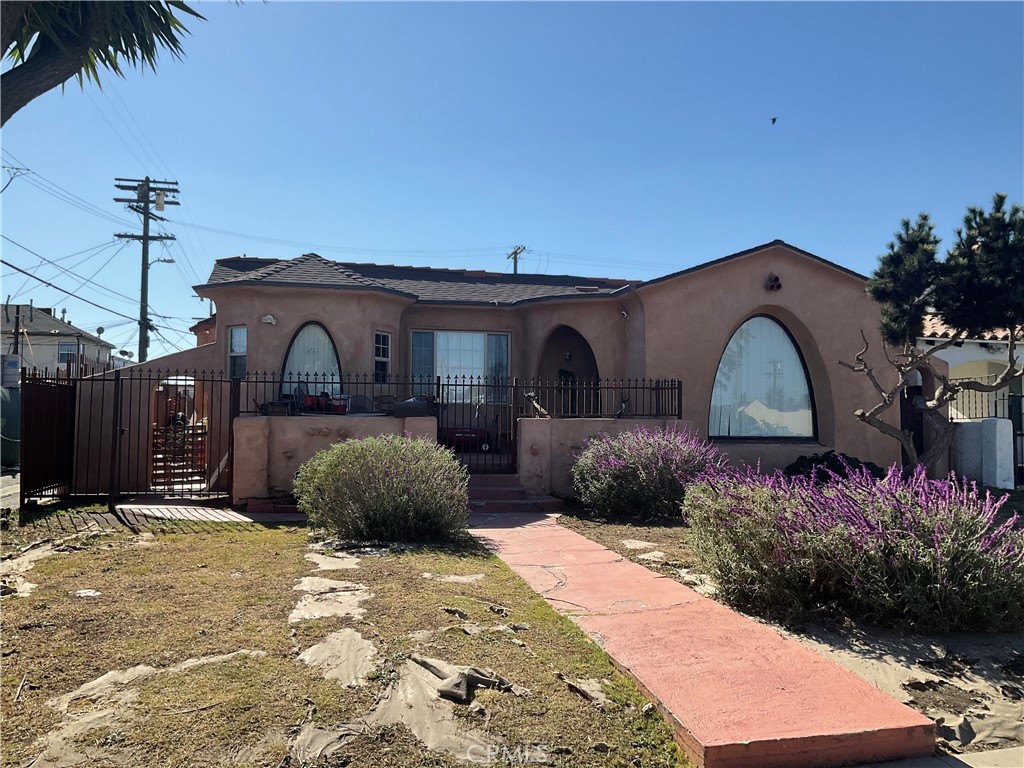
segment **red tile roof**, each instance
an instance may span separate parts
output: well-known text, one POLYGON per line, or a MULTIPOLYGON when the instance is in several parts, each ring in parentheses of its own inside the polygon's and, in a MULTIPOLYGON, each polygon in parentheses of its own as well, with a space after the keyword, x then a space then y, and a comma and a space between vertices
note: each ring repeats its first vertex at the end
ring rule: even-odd
MULTIPOLYGON (((938 315, 929 314, 924 317, 924 338, 944 339, 953 338, 956 334, 954 329, 944 323, 938 315)), ((989 331, 983 332, 975 337, 969 337, 987 341, 1008 341, 1011 333, 1006 329, 996 329, 989 331)))

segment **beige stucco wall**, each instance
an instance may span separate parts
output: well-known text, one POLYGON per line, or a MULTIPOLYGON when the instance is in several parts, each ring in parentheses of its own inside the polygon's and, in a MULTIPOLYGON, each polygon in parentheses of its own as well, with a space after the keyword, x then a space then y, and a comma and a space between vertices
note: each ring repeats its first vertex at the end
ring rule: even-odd
MULTIPOLYGON (((292 335, 307 321, 323 322, 336 342, 344 375, 372 372, 374 331, 392 333, 392 372, 401 377, 409 374, 411 331, 437 329, 503 332, 510 334, 510 375, 522 378, 536 377, 549 336, 562 324, 575 329, 589 343, 602 378, 674 378, 684 382, 684 418, 706 437, 712 390, 719 360, 732 334, 749 318, 760 313, 775 318, 789 330, 804 357, 811 381, 817 420, 817 440, 785 443, 719 441, 719 445, 734 461, 761 462, 766 469, 784 465, 800 455, 832 448, 886 466, 899 459, 898 443, 855 420, 853 411, 873 405, 878 399, 868 380, 839 366, 838 360, 851 360, 861 346, 862 329, 873 344, 868 356, 886 385, 888 373, 878 332, 878 306, 865 294, 863 279, 778 244, 613 296, 535 302, 514 306, 461 306, 418 304, 407 298, 361 290, 292 289, 282 286, 233 286, 199 290, 217 302, 217 342, 153 361, 165 368, 227 369, 226 328, 237 324, 248 327, 249 370, 279 371, 292 335), (782 290, 769 292, 764 286, 769 273, 780 277, 782 290), (261 316, 274 314, 276 325, 261 323, 261 316)), ((892 424, 898 423, 898 408, 885 415, 892 424)))
POLYGON ((436 419, 432 417, 330 416, 305 415, 297 417, 243 416, 234 420, 234 465, 233 498, 235 503, 288 495, 292 489, 294 476, 302 464, 317 452, 344 440, 388 434, 399 435, 405 434, 434 441, 437 433, 436 419))
POLYGON ((248 357, 247 366, 250 371, 277 372, 281 370, 289 344, 297 331, 308 322, 318 322, 326 327, 334 341, 340 360, 343 375, 372 373, 374 366, 374 332, 384 332, 397 336, 403 309, 411 303, 410 299, 373 291, 316 289, 308 288, 293 290, 280 286, 235 286, 201 290, 200 294, 214 299, 217 305, 217 343, 189 351, 210 350, 219 370, 227 370, 228 328, 243 325, 247 328, 248 357), (277 323, 265 323, 260 319, 271 314, 277 323))
MULTIPOLYGON (((638 289, 645 308, 647 377, 679 378, 684 382, 684 417, 693 422, 701 436, 707 435, 711 396, 719 360, 733 333, 750 317, 766 314, 784 324, 803 354, 811 381, 817 418, 819 447, 812 441, 803 444, 719 443, 734 458, 750 461, 760 457, 770 469, 802 454, 830 448, 886 466, 899 460, 899 444, 854 420, 853 411, 873 405, 878 398, 867 379, 840 366, 838 360, 851 360, 863 345, 860 336, 862 329, 872 343, 868 356, 885 382, 886 364, 878 331, 879 313, 877 305, 866 295, 862 279, 797 253, 782 244, 638 289), (770 273, 780 277, 782 290, 768 292, 764 284, 770 273)), ((898 424, 898 408, 887 415, 891 423, 898 424)))

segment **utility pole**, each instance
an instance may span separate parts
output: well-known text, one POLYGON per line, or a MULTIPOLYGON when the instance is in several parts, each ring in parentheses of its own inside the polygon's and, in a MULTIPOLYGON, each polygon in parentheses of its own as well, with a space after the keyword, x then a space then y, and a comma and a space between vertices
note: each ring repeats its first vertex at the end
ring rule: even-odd
POLYGON ((172 241, 176 239, 173 235, 150 235, 150 220, 167 221, 167 219, 152 212, 151 206, 158 211, 164 210, 164 205, 180 205, 176 199, 168 199, 169 194, 176 197, 179 193, 177 181, 154 181, 147 176, 143 180, 116 178, 115 188, 135 193, 135 198, 114 198, 115 202, 126 203, 128 208, 143 217, 143 231, 141 235, 122 233, 114 234, 118 238, 128 240, 139 240, 142 244, 139 323, 139 362, 146 362, 148 354, 150 323, 148 305, 149 277, 149 242, 154 241, 172 241))
POLYGON ((518 274, 518 265, 519 257, 526 249, 526 247, 522 245, 518 245, 513 248, 512 252, 508 254, 507 259, 511 259, 513 262, 513 274, 518 274))

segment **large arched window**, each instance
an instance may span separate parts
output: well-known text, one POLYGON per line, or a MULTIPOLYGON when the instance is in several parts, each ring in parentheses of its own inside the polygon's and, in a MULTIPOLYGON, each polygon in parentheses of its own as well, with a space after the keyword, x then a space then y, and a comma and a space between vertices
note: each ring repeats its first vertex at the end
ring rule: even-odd
POLYGON ((313 395, 325 390, 332 395, 341 395, 341 370, 339 358, 331 336, 321 324, 311 321, 298 329, 289 346, 282 370, 282 377, 286 391, 301 381, 313 395))
POLYGON ((744 323, 730 339, 717 370, 712 396, 709 424, 709 437, 780 438, 815 438, 815 422, 813 402, 808 375, 799 351, 786 329, 776 321, 766 316, 756 316, 744 323))

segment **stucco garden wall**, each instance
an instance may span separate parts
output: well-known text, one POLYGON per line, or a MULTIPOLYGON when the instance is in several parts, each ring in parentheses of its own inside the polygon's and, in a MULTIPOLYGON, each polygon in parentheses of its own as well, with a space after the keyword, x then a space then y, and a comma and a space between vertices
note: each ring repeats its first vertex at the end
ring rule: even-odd
POLYGON ((238 504, 249 500, 285 497, 291 493, 295 474, 301 465, 317 452, 341 441, 388 434, 436 439, 437 423, 435 417, 414 417, 303 415, 299 416, 242 416, 234 419, 234 464, 233 501, 238 504))
POLYGON ((642 425, 652 429, 661 428, 672 430, 693 430, 693 425, 687 421, 647 419, 519 419, 518 424, 518 470, 520 483, 524 489, 535 494, 549 494, 565 498, 574 496, 570 472, 576 457, 589 438, 601 433, 615 435, 642 425))

